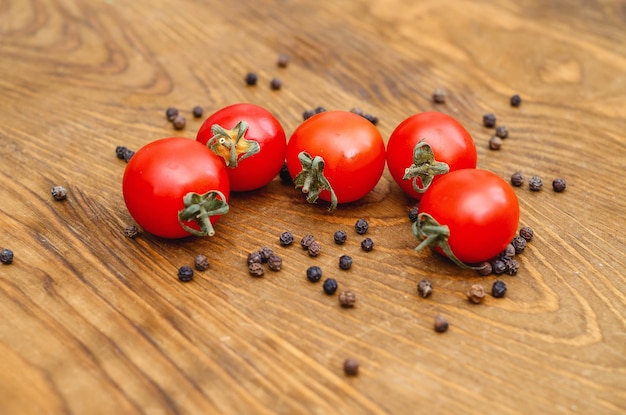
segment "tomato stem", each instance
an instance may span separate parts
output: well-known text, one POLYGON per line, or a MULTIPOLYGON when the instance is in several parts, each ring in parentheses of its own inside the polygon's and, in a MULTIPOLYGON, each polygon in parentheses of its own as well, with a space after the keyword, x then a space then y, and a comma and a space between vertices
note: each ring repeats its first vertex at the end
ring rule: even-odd
POLYGON ((439 224, 430 214, 422 212, 417 215, 417 219, 412 226, 414 235, 421 240, 420 244, 414 249, 417 253, 427 247, 435 248, 439 247, 448 258, 461 268, 478 270, 483 268, 469 265, 459 260, 453 252, 448 242, 450 235, 450 231, 448 226, 439 224))
POLYGON ((412 186, 415 191, 419 193, 425 192, 428 188, 436 175, 443 174, 449 172, 449 167, 446 163, 435 160, 433 151, 430 145, 422 139, 414 146, 413 155, 413 164, 409 167, 405 169, 404 180, 412 180, 412 186), (420 178, 421 188, 419 185, 417 179, 420 178))
POLYGON ((311 203, 315 203, 323 190, 329 190, 331 197, 329 211, 335 210, 338 202, 336 195, 329 182, 323 173, 325 165, 324 159, 320 156, 311 157, 305 150, 298 154, 298 158, 302 166, 302 170, 294 179, 294 184, 296 188, 300 188, 303 193, 307 195, 307 202, 311 203))
POLYGON ((255 141, 246 139, 244 136, 248 129, 248 125, 245 121, 241 121, 236 124, 234 128, 230 130, 224 128, 218 124, 213 124, 211 128, 213 135, 207 142, 206 146, 219 156, 223 158, 228 167, 235 168, 240 161, 255 154, 259 153, 260 149, 260 145, 255 141))
POLYGON ((226 214, 229 210, 225 195, 221 192, 217 190, 212 190, 203 194, 192 192, 187 193, 183 198, 185 208, 179 212, 178 219, 181 226, 189 233, 196 236, 213 236, 215 233, 209 217, 213 216, 226 214), (191 220, 195 221, 200 227, 199 231, 184 224, 191 220))

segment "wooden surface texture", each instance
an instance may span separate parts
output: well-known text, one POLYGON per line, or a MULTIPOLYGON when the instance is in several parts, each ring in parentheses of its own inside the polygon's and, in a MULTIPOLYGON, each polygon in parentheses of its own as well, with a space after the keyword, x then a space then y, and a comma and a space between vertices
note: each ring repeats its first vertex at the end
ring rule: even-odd
POLYGON ((622 0, 564 1, 440 1, 180 0, 0 0, 0 247, 14 250, 14 263, 0 266, 0 414, 352 414, 626 414, 626 194, 626 3, 622 0), (329 214, 324 203, 308 205, 299 191, 276 180, 261 190, 232 195, 231 211, 217 223, 215 237, 168 241, 144 233, 132 240, 123 231, 132 221, 122 198, 121 181, 126 163, 114 154, 118 144, 135 150, 155 139, 176 135, 193 139, 202 121, 191 116, 192 106, 203 105, 206 115, 235 102, 257 103, 275 113, 289 136, 308 108, 349 109, 357 106, 379 118, 378 127, 385 140, 405 117, 423 111, 436 110, 455 116, 471 133, 478 148, 478 165, 507 179, 516 171, 543 178, 543 191, 515 188, 521 207, 521 225, 534 228, 535 238, 520 256, 517 276, 483 276, 460 269, 426 251, 418 253, 406 211, 415 203, 405 196, 386 170, 374 192, 329 214), (315 264, 357 294, 357 307, 346 310, 305 277, 305 268, 315 264), (267 244, 283 256, 283 270, 256 279, 247 274, 246 254, 267 244), (277 237, 284 231, 292 231, 297 239, 311 232, 323 245, 322 255, 312 259, 299 247, 280 248, 277 237), (508 284, 506 298, 487 296, 482 304, 472 305, 464 295, 470 285, 481 282, 487 289, 499 277, 508 284), (487 148, 493 130, 482 126, 482 116, 491 111, 511 132, 498 152, 487 148), (209 256, 210 268, 185 285, 177 280, 177 270, 200 253, 209 256), (368 219, 374 251, 362 253, 353 225, 358 218, 368 219), (187 119, 185 130, 175 131, 164 115, 168 106, 177 106, 187 119), (341 366, 348 356, 360 361, 359 376, 346 377, 341 366), (423 277, 434 282, 434 295, 422 299, 415 288, 423 277), (451 327, 443 335, 432 330, 436 314, 446 316, 451 327), (336 263, 341 254, 352 254, 355 265, 345 273, 336 263), (54 184, 68 189, 67 200, 56 202, 49 193, 54 184), (446 104, 433 104, 431 96, 437 86, 447 91, 446 104), (568 181, 565 193, 554 193, 550 184, 558 176, 568 181), (260 77, 256 87, 245 86, 244 75, 252 70, 260 77), (333 232, 346 229, 349 242, 335 246, 333 232), (289 67, 280 69, 275 63, 280 52, 290 56, 289 67), (268 81, 277 75, 284 82, 280 91, 271 90, 268 81), (515 92, 524 100, 518 109, 508 104, 515 92))

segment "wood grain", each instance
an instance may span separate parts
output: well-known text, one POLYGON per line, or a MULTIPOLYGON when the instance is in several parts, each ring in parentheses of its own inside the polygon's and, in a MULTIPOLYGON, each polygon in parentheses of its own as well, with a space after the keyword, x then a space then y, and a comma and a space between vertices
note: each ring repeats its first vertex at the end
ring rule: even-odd
POLYGON ((626 3, 620 0, 576 1, 401 1, 176 1, 0 0, 0 246, 14 250, 14 264, 0 266, 0 414, 132 414, 261 413, 620 414, 626 412, 626 240, 624 233, 626 150, 626 3), (520 273, 505 279, 509 289, 503 300, 487 296, 482 305, 470 305, 464 293, 475 282, 490 288, 496 276, 483 277, 459 269, 427 252, 417 253, 406 210, 415 203, 404 196, 387 171, 373 193, 330 214, 324 204, 308 205, 297 190, 276 180, 262 190, 232 195, 231 211, 219 221, 214 238, 167 241, 145 234, 130 240, 122 231, 131 221, 120 192, 124 163, 113 154, 117 144, 136 149, 155 139, 173 135, 193 138, 203 119, 192 119, 191 107, 202 104, 206 115, 235 101, 260 104, 275 113, 289 134, 301 121, 302 111, 321 105, 330 109, 360 108, 379 117, 381 134, 387 138, 399 122, 413 113, 435 109, 453 115, 471 131, 478 148, 479 166, 507 178, 516 171, 545 180, 541 193, 517 187, 524 225, 533 227, 536 237, 520 257, 520 273), (305 269, 314 263, 358 295, 355 309, 345 309, 305 278, 305 269), (263 246, 271 246, 283 256, 283 270, 255 280, 247 274, 246 254, 263 246), (279 247, 278 236, 287 229, 298 239, 311 232, 323 243, 323 253, 313 260, 299 246, 279 247), (487 149, 492 131, 482 126, 482 114, 493 111, 510 132, 500 152, 487 149), (178 283, 175 272, 200 252, 208 255, 211 267, 188 284, 178 283), (360 217, 368 219, 375 250, 364 254, 352 225, 360 217), (186 129, 175 132, 163 114, 168 106, 176 106, 188 117, 186 129), (436 289, 429 299, 419 297, 415 287, 421 278, 431 278, 436 289), (346 378, 341 365, 348 356, 360 360, 360 375, 346 378), (451 330, 437 334, 431 327, 436 314, 447 316, 451 330), (67 201, 53 201, 49 191, 56 183, 69 189, 67 201), (340 272, 336 261, 341 254, 353 255, 353 269, 340 272), (448 91, 445 105, 432 104, 431 93, 439 86, 448 91), (567 179, 568 189, 557 195, 549 186, 555 176, 567 179), (335 246, 331 237, 338 228, 348 231, 348 243, 335 246), (259 73, 259 85, 248 88, 242 80, 248 70, 259 73), (291 56, 287 69, 275 65, 279 52, 291 56), (524 100, 519 109, 509 106, 509 97, 518 92, 524 100), (272 92, 268 82, 278 75, 284 88, 272 92))

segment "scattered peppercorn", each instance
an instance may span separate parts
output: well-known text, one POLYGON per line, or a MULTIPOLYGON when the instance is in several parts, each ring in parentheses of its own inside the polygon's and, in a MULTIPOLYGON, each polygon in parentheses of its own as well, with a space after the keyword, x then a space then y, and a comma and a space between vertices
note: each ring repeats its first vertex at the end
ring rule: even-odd
POLYGON ((248 72, 245 77, 245 81, 247 85, 252 86, 257 84, 258 78, 257 74, 253 72, 248 72))
POLYGON ((280 245, 285 246, 289 246, 293 243, 294 239, 294 237, 292 233, 288 231, 285 231, 280 235, 279 240, 280 245))
POLYGON ((508 137, 508 128, 505 126, 498 126, 496 129, 495 135, 498 137, 501 137, 499 138, 504 139, 508 137))
POLYGON ((503 261, 505 265, 505 268, 504 273, 505 273, 512 276, 517 274, 517 273, 519 269, 519 262, 516 260, 512 258, 505 258, 501 261, 503 261))
POLYGON ((441 315, 436 315, 434 321, 434 330, 439 333, 442 333, 447 331, 449 327, 449 324, 446 318, 441 315))
POLYGON ((493 150, 498 150, 501 148, 502 144, 502 139, 499 137, 495 135, 491 137, 489 141, 489 148, 493 150))
POLYGON ((301 240, 301 245, 303 249, 307 249, 310 247, 311 243, 315 241, 314 236, 310 234, 306 234, 301 240))
POLYGON ((312 282, 317 282, 321 279, 322 275, 322 271, 320 267, 318 266, 310 266, 306 271, 306 275, 308 280, 312 282))
POLYGON ((288 55, 283 53, 282 53, 280 54, 279 54, 277 62, 278 67, 280 67, 284 68, 288 66, 289 60, 290 60, 288 55))
POLYGON ((418 208, 417 206, 413 206, 407 212, 409 220, 412 222, 416 222, 418 217, 418 208))
POLYGON ((527 226, 525 226, 521 228, 519 232, 519 236, 523 238, 528 242, 529 242, 533 239, 534 235, 534 233, 533 229, 527 226))
POLYGON ((337 230, 334 234, 334 239, 335 243, 340 245, 345 243, 347 239, 347 234, 345 231, 341 230, 337 230))
POLYGON ((197 105, 192 109, 192 113, 195 118, 199 118, 202 117, 203 113, 203 107, 198 105, 197 105))
POLYGON ((363 116, 365 115, 364 111, 361 108, 355 107, 351 109, 350 108, 350 112, 354 113, 358 115, 363 116))
POLYGON ((475 285, 472 285, 467 293, 467 296, 470 301, 476 304, 481 303, 485 295, 484 289, 482 285, 478 284, 473 284, 475 285))
POLYGON ((289 172, 286 162, 284 162, 279 173, 279 176, 281 183, 286 184, 293 184, 293 180, 289 172))
POLYGON ((347 255, 343 255, 339 257, 339 265, 340 269, 345 270, 347 270, 351 268, 353 261, 351 256, 347 255))
POLYGON ((319 107, 316 107, 314 111, 315 111, 315 114, 320 114, 318 113, 326 112, 327 110, 326 108, 322 106, 317 106, 319 107))
POLYGON ((374 125, 377 125, 379 121, 378 117, 375 116, 371 114, 364 114, 363 117, 369 121, 374 125))
POLYGON ((501 257, 512 258, 516 255, 516 251, 515 248, 511 242, 510 244, 508 244, 504 251, 501 253, 501 257))
POLYGON ((268 268, 273 271, 278 271, 281 269, 282 265, 282 258, 279 256, 275 254, 271 254, 268 259, 267 262, 268 268))
POLYGON ((177 108, 175 107, 170 107, 166 109, 166 117, 169 121, 173 121, 176 116, 178 116, 179 112, 177 108))
POLYGON ((282 82, 280 78, 275 77, 273 78, 272 78, 270 82, 270 86, 272 90, 279 90, 282 86, 282 82))
POLYGON ((328 295, 332 295, 336 292, 338 288, 338 284, 336 280, 332 278, 327 278, 324 282, 323 284, 323 288, 324 292, 328 295))
POLYGON ((263 246, 259 251, 263 263, 266 263, 271 255, 273 254, 273 249, 267 246, 263 246))
POLYGON ((444 89, 440 88, 436 88, 432 95, 433 102, 438 104, 442 104, 445 103, 446 99, 446 94, 444 89))
POLYGON ((51 187, 51 193, 53 198, 58 201, 67 199, 67 190, 63 187, 58 185, 51 187))
POLYGON ((321 252, 321 244, 317 241, 313 241, 308 248, 308 252, 309 256, 314 257, 318 256, 321 252))
POLYGON ((519 107, 522 101, 520 95, 516 94, 510 97, 510 105, 514 107, 519 107))
POLYGON ((181 266, 178 270, 178 279, 182 282, 188 282, 192 280, 194 275, 194 272, 192 268, 188 266, 181 266))
POLYGON ((540 191, 542 187, 542 179, 537 176, 533 176, 529 181, 529 187, 531 191, 540 191))
POLYGON ((14 254, 12 250, 7 248, 5 248, 0 251, 0 262, 3 264, 7 265, 12 263, 14 258, 14 254))
POLYGON ((523 185, 524 179, 521 173, 520 172, 516 172, 511 176, 510 181, 513 186, 519 187, 523 185))
POLYGON ((338 299, 341 306, 345 308, 350 308, 354 307, 356 301, 356 297, 354 292, 350 290, 345 290, 347 291, 342 291, 339 295, 338 299))
POLYGON ((496 123, 496 116, 492 113, 488 113, 483 116, 483 123, 485 127, 491 128, 495 127, 496 123))
POLYGON ((477 268, 477 273, 478 271, 479 275, 486 276, 490 275, 492 273, 493 269, 491 262, 485 261, 480 264, 477 268))
POLYGON ((209 267, 209 263, 208 259, 205 255, 201 254, 199 254, 195 256, 194 260, 194 264, 195 268, 199 271, 204 271, 208 269, 209 267))
POLYGON ((520 236, 515 236, 517 237, 514 237, 511 243, 511 245, 513 245, 516 254, 520 254, 526 247, 527 243, 526 239, 520 236))
POLYGON ((134 156, 135 152, 129 149, 127 149, 125 153, 123 158, 126 163, 128 163, 133 156, 134 156))
POLYGON ((497 280, 493 283, 492 288, 492 296, 495 298, 500 298, 504 297, 507 290, 507 287, 505 282, 501 280, 497 280))
POLYGON ((255 277, 260 277, 264 275, 264 268, 262 263, 256 262, 255 262, 248 264, 249 274, 255 277))
POLYGON ((361 218, 356 221, 355 226, 355 230, 358 234, 362 235, 366 233, 369 227, 368 223, 365 219, 361 218))
POLYGON ((374 243, 372 239, 368 237, 361 242, 361 246, 362 250, 368 252, 372 250, 374 246, 374 243))
POLYGON ((136 225, 132 224, 127 226, 126 227, 124 231, 125 235, 129 238, 136 238, 139 234, 139 229, 136 225))
POLYGON ((117 146, 115 152, 116 150, 116 154, 117 158, 122 159, 127 162, 129 161, 131 157, 136 153, 124 146, 117 146))
POLYGON ((506 266, 505 262, 501 259, 498 258, 491 261, 492 272, 497 275, 499 275, 505 272, 506 268, 506 266))
POLYGON ((359 367, 359 363, 356 359, 352 358, 349 358, 344 361, 344 373, 349 376, 356 376, 358 375, 359 367))
POLYGON ((428 297, 432 294, 433 290, 431 281, 427 279, 423 279, 421 280, 420 280, 417 286, 417 290, 420 295, 424 298, 428 297))
POLYGON ((259 251, 253 251, 255 252, 250 252, 247 257, 247 264, 250 265, 253 263, 262 263, 262 256, 259 251))
POLYGON ((181 130, 185 128, 186 123, 186 119, 184 116, 180 115, 179 115, 175 117, 172 122, 173 125, 176 130, 181 130))
POLYGON ((557 178, 553 180, 552 185, 554 191, 557 192, 563 192, 566 188, 566 183, 564 179, 560 178, 557 178))
POLYGON ((314 109, 307 109, 309 110, 305 110, 302 115, 303 121, 308 119, 312 117, 312 116, 316 114, 314 109))

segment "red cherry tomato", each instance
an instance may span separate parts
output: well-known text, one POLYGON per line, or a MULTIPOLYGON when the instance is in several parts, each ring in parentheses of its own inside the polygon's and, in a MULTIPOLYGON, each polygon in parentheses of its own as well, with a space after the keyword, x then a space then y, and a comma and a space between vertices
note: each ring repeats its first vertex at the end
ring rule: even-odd
POLYGON ((409 117, 400 123, 392 133, 388 141, 386 150, 387 165, 393 178, 408 195, 419 200, 432 181, 437 179, 444 173, 461 169, 476 167, 477 157, 475 145, 470 134, 458 121, 446 114, 437 112, 423 112, 409 117))
POLYGON ((414 233, 422 242, 415 250, 420 250, 427 246, 433 247, 438 252, 466 264, 474 264, 492 259, 504 250, 514 237, 519 223, 520 211, 518 200, 513 188, 504 180, 492 172, 479 169, 464 169, 448 173, 442 176, 428 188, 421 198, 418 210, 418 219, 413 226, 414 233))
POLYGON ((228 211, 229 184, 227 172, 223 162, 205 146, 191 139, 176 137, 170 137, 157 140, 146 145, 137 151, 128 162, 123 177, 123 194, 126 205, 132 217, 145 231, 164 238, 178 238, 191 235, 210 235, 214 233, 212 226, 220 216, 228 211))
POLYGON ((288 143, 286 157, 287 167, 295 185, 307 195, 307 200, 312 203, 319 198, 331 203, 330 210, 334 210, 337 204, 355 201, 363 197, 373 189, 382 175, 385 164, 385 149, 384 142, 377 128, 369 121, 357 114, 345 111, 327 111, 315 115, 299 125, 293 133, 288 143))
POLYGON ((218 155, 222 157, 228 168, 228 174, 232 191, 245 191, 257 189, 266 185, 279 174, 284 162, 286 147, 286 135, 279 121, 267 110, 257 105, 245 103, 239 103, 222 108, 210 116, 204 121, 197 134, 196 140, 206 145, 218 155))

